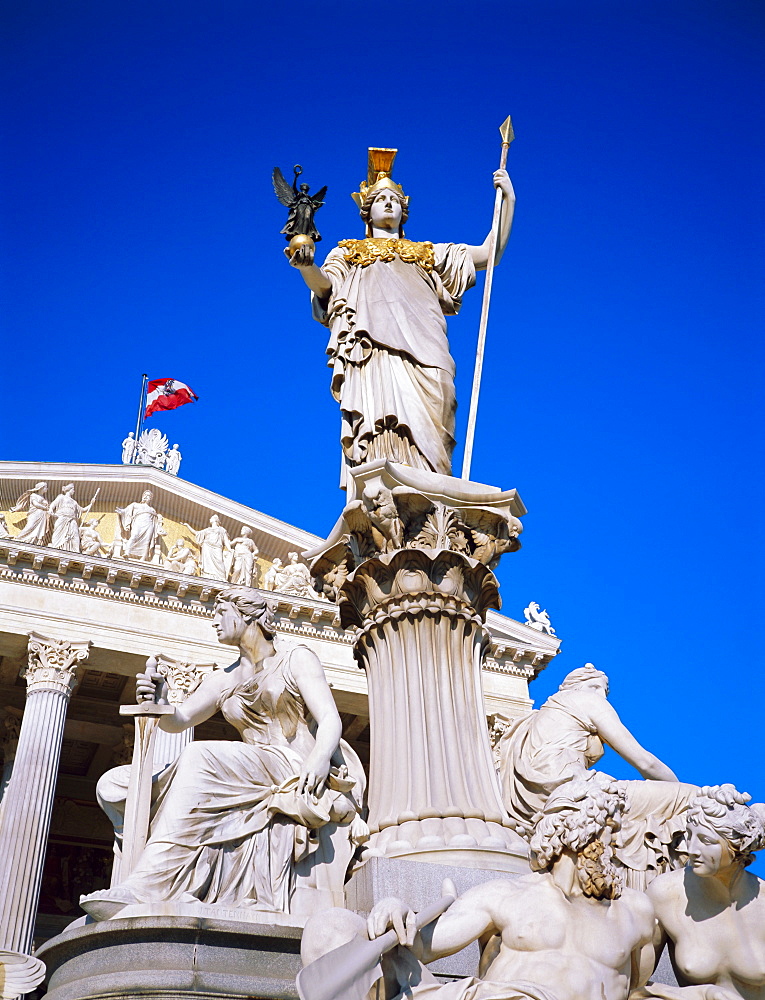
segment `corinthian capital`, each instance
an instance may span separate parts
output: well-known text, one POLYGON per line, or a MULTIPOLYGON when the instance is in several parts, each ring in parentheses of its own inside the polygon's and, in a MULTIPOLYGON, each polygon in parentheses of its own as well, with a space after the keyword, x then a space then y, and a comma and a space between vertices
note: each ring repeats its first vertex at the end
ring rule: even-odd
POLYGON ((32 632, 28 634, 28 661, 23 675, 27 681, 28 692, 44 689, 56 690, 70 695, 76 683, 76 668, 87 659, 92 644, 90 640, 71 641, 49 638, 32 632))
POLYGON ((304 555, 309 561, 317 590, 337 602, 347 581, 366 563, 380 560, 386 564, 400 551, 439 553, 454 553, 472 567, 495 568, 503 554, 520 549, 521 516, 527 511, 515 490, 504 491, 379 459, 351 470, 353 485, 352 497, 327 540, 304 555))
POLYGON ((182 704, 186 699, 197 687, 205 675, 215 669, 218 664, 195 664, 191 662, 173 659, 163 654, 159 654, 155 657, 157 672, 167 681, 167 700, 172 705, 182 704))

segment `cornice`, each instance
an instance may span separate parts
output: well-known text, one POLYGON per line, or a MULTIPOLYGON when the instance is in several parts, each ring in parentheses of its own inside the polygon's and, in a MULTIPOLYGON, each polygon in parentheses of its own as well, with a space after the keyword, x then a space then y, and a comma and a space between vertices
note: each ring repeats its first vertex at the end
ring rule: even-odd
MULTIPOLYGON (((220 592, 231 587, 229 583, 176 573, 155 564, 112 559, 62 551, 58 549, 17 542, 12 539, 0 539, 0 580, 81 594, 102 599, 142 605, 211 619, 215 599, 220 592)), ((289 622, 301 616, 314 625, 322 622, 329 627, 339 629, 339 615, 337 607, 327 602, 278 594, 264 591, 263 596, 273 602, 289 622)), ((295 631, 291 625, 284 631, 295 631)))
MULTIPOLYGON (((205 619, 212 619, 215 598, 229 584, 172 572, 154 564, 87 556, 0 538, 0 581, 52 590, 205 619)), ((535 677, 557 653, 559 641, 490 611, 487 621, 491 642, 490 652, 483 668, 489 671, 529 679, 535 677)), ((327 602, 262 591, 263 596, 274 604, 277 615, 276 630, 285 636, 316 639, 351 647, 355 641, 355 629, 341 629, 338 606, 327 602)))

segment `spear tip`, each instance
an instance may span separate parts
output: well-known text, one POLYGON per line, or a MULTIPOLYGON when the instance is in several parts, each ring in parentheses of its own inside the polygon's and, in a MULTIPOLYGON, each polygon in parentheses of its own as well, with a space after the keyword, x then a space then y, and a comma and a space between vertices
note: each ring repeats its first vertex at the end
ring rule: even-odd
POLYGON ((514 139, 514 133, 511 116, 508 116, 499 129, 503 144, 509 145, 514 139))

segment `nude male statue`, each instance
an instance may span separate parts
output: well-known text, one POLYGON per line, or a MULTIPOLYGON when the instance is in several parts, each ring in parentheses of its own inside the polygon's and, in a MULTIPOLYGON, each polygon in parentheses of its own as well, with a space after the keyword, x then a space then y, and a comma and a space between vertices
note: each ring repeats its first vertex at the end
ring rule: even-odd
MULTIPOLYGON (((654 908, 644 893, 621 886, 620 870, 611 863, 610 837, 619 827, 625 796, 615 781, 598 772, 571 780, 551 795, 537 822, 530 844, 532 873, 518 878, 502 878, 474 887, 459 897, 439 918, 416 933, 414 915, 400 899, 388 898, 376 904, 365 923, 355 926, 355 934, 376 938, 393 926, 401 942, 424 964, 457 952, 477 940, 483 948, 478 977, 440 985, 426 972, 390 988, 391 977, 383 965, 387 997, 407 992, 416 1000, 626 1000, 631 988, 638 985, 632 955, 653 938, 654 908)), ((330 911, 306 926, 303 941, 304 960, 316 958, 322 932, 325 942, 332 937, 331 926, 335 919, 347 941, 351 936, 347 911, 330 911)), ((319 949, 325 952, 342 943, 337 937, 319 949)))

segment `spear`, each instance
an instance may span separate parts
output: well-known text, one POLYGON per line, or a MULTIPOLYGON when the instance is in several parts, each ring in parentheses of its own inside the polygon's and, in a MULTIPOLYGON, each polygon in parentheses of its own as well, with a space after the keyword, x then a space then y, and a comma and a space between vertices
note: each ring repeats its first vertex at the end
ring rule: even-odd
MULTIPOLYGON (((503 196, 501 189, 497 187, 489 244, 489 251, 479 327, 478 342, 471 397, 461 479, 469 480, 478 403, 483 363, 490 302, 503 196)), ((499 128, 502 140, 500 162, 500 169, 505 169, 510 143, 515 139, 510 115, 499 128)))

